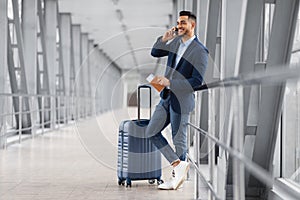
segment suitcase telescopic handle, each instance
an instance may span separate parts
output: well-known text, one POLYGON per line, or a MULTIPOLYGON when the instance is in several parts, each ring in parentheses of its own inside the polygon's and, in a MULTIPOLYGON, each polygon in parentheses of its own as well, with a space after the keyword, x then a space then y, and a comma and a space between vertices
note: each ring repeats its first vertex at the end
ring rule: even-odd
POLYGON ((150 101, 149 106, 150 110, 149 117, 150 120, 151 116, 151 98, 152 100, 151 95, 151 87, 148 85, 139 85, 138 88, 138 120, 140 120, 140 108, 141 110, 140 106, 141 108, 140 102, 141 100, 140 95, 140 91, 142 88, 149 89, 149 96, 150 100, 149 103, 150 101))

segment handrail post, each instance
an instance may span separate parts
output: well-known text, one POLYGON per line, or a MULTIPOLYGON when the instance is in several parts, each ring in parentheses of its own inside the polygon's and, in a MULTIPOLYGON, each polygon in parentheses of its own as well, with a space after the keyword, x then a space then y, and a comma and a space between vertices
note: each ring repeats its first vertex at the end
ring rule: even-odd
POLYGON ((82 97, 78 96, 76 98, 76 104, 75 105, 77 109, 77 118, 76 116, 77 119, 75 120, 79 120, 80 119, 81 111, 81 104, 80 106, 81 102, 81 98, 82 97))
POLYGON ((86 111, 86 117, 87 119, 90 115, 89 110, 89 106, 90 104, 88 96, 85 97, 86 111))
MULTIPOLYGON (((188 127, 187 130, 187 153, 189 154, 190 145, 191 143, 190 144, 191 140, 191 127, 188 127)), ((186 179, 189 180, 190 176, 190 172, 188 172, 187 175, 186 179)), ((192 117, 190 114, 189 121, 191 121, 192 117)))
POLYGON ((44 130, 45 122, 44 123, 45 119, 45 113, 44 100, 44 96, 41 96, 41 112, 40 110, 41 114, 41 120, 42 130, 42 134, 44 134, 44 130))
MULTIPOLYGON (((208 104, 209 109, 208 124, 208 134, 214 137, 215 137, 215 90, 213 89, 208 91, 208 98, 209 106, 208 104)), ((214 181, 215 155, 215 144, 212 140, 208 140, 208 150, 209 156, 208 154, 209 173, 209 180, 211 184, 213 187, 215 186, 214 181)), ((210 190, 208 199, 213 199, 213 195, 210 190)))
POLYGON ((66 97, 68 98, 68 106, 69 110, 68 115, 68 119, 69 121, 73 121, 74 118, 75 120, 75 113, 74 106, 73 97, 71 96, 66 97))
MULTIPOLYGON (((7 116, 5 112, 4 111, 5 115, 3 117, 3 127, 4 125, 3 130, 4 131, 2 140, 4 141, 4 149, 8 148, 7 147, 7 135, 6 137, 7 131, 7 120, 8 114, 7 116)), ((6 102, 6 100, 4 104, 5 106, 6 102)), ((6 106, 3 107, 6 108, 6 106)))
POLYGON ((58 110, 59 112, 58 108, 59 110, 59 105, 55 104, 58 103, 58 96, 54 96, 56 95, 52 96, 54 107, 54 113, 53 117, 54 115, 53 120, 54 126, 53 130, 57 130, 59 129, 59 125, 58 122, 59 118, 58 113, 59 115, 58 110))
MULTIPOLYGON (((233 142, 233 147, 236 151, 241 152, 243 151, 244 139, 244 122, 243 117, 244 119, 243 94, 243 86, 236 86, 234 87, 233 88, 233 103, 234 121, 233 142)), ((237 158, 233 157, 233 188, 234 200, 245 200, 245 182, 244 163, 240 162, 237 158)))
POLYGON ((6 137, 7 131, 7 118, 8 116, 6 112, 6 102, 8 101, 5 97, 4 95, 3 99, 4 97, 4 108, 3 106, 4 110, 2 119, 3 121, 2 120, 3 128, 3 134, 0 136, 2 137, 1 140, 2 140, 1 145, 4 145, 2 146, 1 147, 1 148, 6 149, 7 147, 7 135, 6 137))
POLYGON ((51 125, 50 128, 51 130, 55 130, 56 125, 55 122, 55 117, 56 119, 55 114, 56 110, 55 106, 56 108, 55 103, 55 97, 51 94, 49 97, 51 104, 50 109, 51 107, 50 112, 51 112, 50 117, 51 115, 50 121, 51 125))
POLYGON ((28 96, 28 98, 31 98, 31 109, 32 107, 31 111, 32 109, 31 114, 32 118, 31 129, 31 137, 34 138, 36 133, 36 129, 35 124, 36 126, 36 121, 38 113, 36 113, 36 107, 33 105, 35 105, 34 101, 35 103, 35 96, 31 95, 33 96, 29 95, 31 96, 28 96))
POLYGON ((87 119, 88 115, 88 108, 87 110, 88 107, 87 102, 87 98, 85 95, 84 100, 84 108, 85 114, 84 118, 87 119))
POLYGON ((19 139, 19 143, 21 143, 22 139, 22 99, 23 101, 22 96, 20 93, 19 100, 19 128, 18 133, 19 139))
POLYGON ((61 117, 61 101, 60 97, 62 96, 58 95, 57 98, 57 105, 58 103, 57 110, 58 108, 57 113, 57 123, 58 129, 60 129, 61 117))
MULTIPOLYGON (((200 140, 199 134, 195 134, 194 149, 194 151, 196 162, 197 167, 199 168, 200 163, 199 160, 200 162, 200 158, 199 154, 200 156, 199 150, 200 152, 200 145, 199 138, 200 140)), ((199 174, 195 171, 195 189, 194 187, 195 193, 195 199, 199 199, 200 193, 199 195, 200 185, 200 178, 199 174)))
MULTIPOLYGON (((200 166, 200 136, 197 131, 194 136, 194 149, 195 161, 196 161, 195 165, 199 168, 200 166)), ((194 197, 195 199, 199 199, 200 197, 200 192, 199 194, 200 188, 200 184, 201 178, 199 174, 198 174, 196 170, 195 171, 195 179, 194 192, 195 190, 194 197)), ((195 117, 196 125, 198 126, 200 121, 200 117, 199 113, 200 113, 200 93, 197 93, 196 100, 195 117)))
POLYGON ((82 96, 81 101, 81 118, 84 119, 86 118, 85 107, 85 98, 86 97, 82 96))
POLYGON ((67 96, 64 96, 64 125, 66 125, 68 120, 68 112, 69 114, 68 109, 69 111, 68 107, 69 103, 68 98, 67 96))

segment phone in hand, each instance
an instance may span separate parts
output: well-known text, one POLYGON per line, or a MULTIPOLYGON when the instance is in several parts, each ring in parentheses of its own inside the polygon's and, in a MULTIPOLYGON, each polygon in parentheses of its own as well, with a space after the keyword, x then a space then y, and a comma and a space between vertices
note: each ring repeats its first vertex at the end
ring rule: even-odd
POLYGON ((174 30, 174 34, 177 35, 178 35, 178 29, 175 25, 174 30))

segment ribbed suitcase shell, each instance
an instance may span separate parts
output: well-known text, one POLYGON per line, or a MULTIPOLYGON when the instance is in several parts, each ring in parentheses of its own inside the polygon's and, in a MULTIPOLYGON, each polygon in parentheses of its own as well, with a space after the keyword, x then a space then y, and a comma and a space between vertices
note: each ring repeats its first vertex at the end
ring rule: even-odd
POLYGON ((121 122, 119 127, 118 150, 118 171, 119 185, 123 184, 126 179, 126 186, 131 186, 131 180, 152 180, 148 183, 153 183, 156 178, 159 184, 161 180, 161 153, 152 143, 146 136, 145 133, 147 126, 150 120, 146 119, 141 119, 139 120, 128 120, 121 122))
POLYGON ((127 181, 127 185, 131 185, 131 180, 149 180, 156 179, 159 181, 161 177, 161 154, 157 148, 153 145, 149 139, 145 137, 145 131, 148 124, 150 120, 141 119, 140 121, 136 120, 131 120, 123 121, 120 125, 119 130, 118 153, 118 172, 119 184, 125 180, 127 181), (138 133, 140 136, 137 137, 138 133))

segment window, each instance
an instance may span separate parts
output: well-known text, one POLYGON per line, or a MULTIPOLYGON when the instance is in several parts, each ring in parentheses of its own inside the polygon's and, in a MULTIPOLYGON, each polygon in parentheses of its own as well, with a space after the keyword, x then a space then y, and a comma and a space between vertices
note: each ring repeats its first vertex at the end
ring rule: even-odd
MULTIPOLYGON (((300 80, 296 81, 295 80, 291 81, 288 81, 286 85, 285 97, 283 109, 282 134, 282 169, 282 176, 300 184, 300 93, 300 80)), ((299 25, 300 17, 298 16, 293 47, 291 59, 291 64, 300 64, 300 38, 299 25)))

